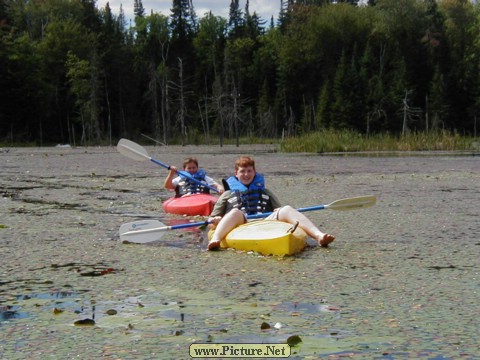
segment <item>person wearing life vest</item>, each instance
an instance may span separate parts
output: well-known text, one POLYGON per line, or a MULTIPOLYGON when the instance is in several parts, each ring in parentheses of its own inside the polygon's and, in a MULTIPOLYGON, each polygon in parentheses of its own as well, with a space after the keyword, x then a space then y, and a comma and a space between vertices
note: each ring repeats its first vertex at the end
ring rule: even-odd
POLYGON ((175 190, 176 194, 176 197, 201 193, 209 193, 210 191, 207 185, 216 189, 221 195, 224 191, 223 186, 219 184, 212 178, 206 175, 205 171, 199 168, 197 159, 193 157, 189 157, 183 161, 183 169, 191 175, 195 179, 199 181, 199 182, 191 180, 186 177, 177 174, 177 168, 174 166, 170 166, 170 170, 164 182, 164 188, 168 190, 175 190))
POLYGON ((263 176, 255 171, 255 162, 250 156, 243 156, 236 160, 235 167, 234 176, 229 178, 226 182, 229 188, 220 197, 216 203, 208 221, 212 224, 215 229, 212 238, 208 244, 208 250, 214 250, 220 247, 221 242, 230 231, 236 227, 243 224, 247 221, 247 215, 259 213, 274 212, 264 219, 269 220, 277 220, 287 222, 295 225, 304 230, 307 234, 318 242, 320 246, 325 247, 335 240, 334 236, 330 234, 324 233, 317 227, 304 215, 290 206, 282 206, 276 196, 265 187, 265 181, 263 176))
POLYGON ((274 210, 272 203, 271 196, 266 192, 265 185, 264 176, 257 172, 251 183, 247 186, 243 184, 234 176, 227 179, 228 187, 231 193, 229 201, 227 203, 226 212, 228 212, 234 208, 240 209, 248 215, 252 214, 270 212, 274 210))

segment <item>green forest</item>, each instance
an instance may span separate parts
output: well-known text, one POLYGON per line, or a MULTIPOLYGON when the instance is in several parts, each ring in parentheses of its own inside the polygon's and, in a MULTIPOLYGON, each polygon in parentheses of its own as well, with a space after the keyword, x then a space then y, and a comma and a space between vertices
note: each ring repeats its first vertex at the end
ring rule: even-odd
POLYGON ((170 14, 146 13, 141 0, 134 0, 134 19, 127 19, 121 8, 117 15, 108 6, 99 9, 94 0, 0 0, 0 143, 46 145, 59 143, 77 145, 113 144, 121 137, 137 139, 144 135, 161 144, 206 144, 238 140, 243 137, 262 139, 287 139, 323 131, 346 131, 364 135, 446 132, 463 136, 477 136, 477 114, 480 109, 480 5, 468 0, 377 0, 359 4, 355 1, 305 0, 279 0, 280 10, 277 18, 263 19, 249 9, 249 1, 230 0, 228 19, 211 13, 196 14, 194 0, 172 0, 170 14))

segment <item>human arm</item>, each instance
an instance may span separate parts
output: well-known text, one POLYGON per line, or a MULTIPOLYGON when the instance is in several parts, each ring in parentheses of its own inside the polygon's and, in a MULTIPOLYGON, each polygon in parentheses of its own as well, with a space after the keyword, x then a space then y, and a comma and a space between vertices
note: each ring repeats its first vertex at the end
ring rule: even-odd
POLYGON ((218 183, 214 183, 216 184, 211 185, 216 188, 219 194, 223 194, 225 191, 224 187, 218 183))
POLYGON ((165 179, 164 182, 164 188, 168 190, 175 190, 176 186, 177 185, 173 183, 173 179, 177 176, 177 168, 174 166, 170 166, 169 173, 165 179))
POLYGON ((205 180, 209 186, 213 187, 217 190, 219 194, 223 194, 225 190, 223 186, 218 183, 212 178, 208 176, 205 176, 205 180))

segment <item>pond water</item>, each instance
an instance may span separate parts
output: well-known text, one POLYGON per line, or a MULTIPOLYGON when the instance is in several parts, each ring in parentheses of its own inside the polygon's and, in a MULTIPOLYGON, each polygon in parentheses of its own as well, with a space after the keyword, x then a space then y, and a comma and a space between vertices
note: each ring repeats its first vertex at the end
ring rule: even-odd
POLYGON ((161 202, 172 195, 161 188, 167 171, 151 162, 134 161, 119 154, 114 147, 82 148, 57 147, 0 149, 0 193, 0 359, 23 359, 27 358, 188 359, 191 343, 284 343, 293 335, 302 341, 292 348, 290 359, 340 358, 385 359, 412 358, 441 359, 474 358, 478 355, 480 270, 480 214, 480 154, 460 153, 363 154, 354 156, 326 154, 280 154, 270 145, 239 147, 146 147, 151 157, 179 167, 185 157, 194 154, 212 178, 229 177, 238 154, 252 154, 257 162, 257 170, 267 175, 267 184, 285 204, 302 207, 326 204, 345 197, 376 195, 378 204, 371 208, 353 211, 315 210, 306 214, 325 231, 336 235, 337 239, 328 249, 312 246, 293 257, 266 257, 230 250, 206 252, 206 234, 198 229, 167 231, 160 241, 149 244, 121 244, 118 238, 119 225, 142 218, 156 219, 170 225, 193 219, 162 213, 161 202))

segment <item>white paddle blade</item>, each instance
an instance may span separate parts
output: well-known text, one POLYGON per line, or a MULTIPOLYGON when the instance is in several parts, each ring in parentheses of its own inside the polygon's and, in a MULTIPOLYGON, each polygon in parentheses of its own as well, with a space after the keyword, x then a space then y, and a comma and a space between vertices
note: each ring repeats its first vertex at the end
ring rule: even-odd
POLYGON ((151 159, 147 152, 145 148, 140 145, 136 144, 136 143, 124 138, 121 138, 117 145, 117 149, 121 154, 126 156, 134 160, 140 161, 149 160, 151 159))
POLYGON ((157 220, 139 220, 139 221, 122 224, 119 230, 120 241, 124 243, 147 243, 157 241, 163 237, 164 231, 170 229, 170 227, 165 225, 157 220))
POLYGON ((374 206, 376 202, 376 196, 359 196, 361 197, 356 197, 338 200, 331 203, 325 206, 326 209, 338 210, 342 211, 359 209, 374 206))

